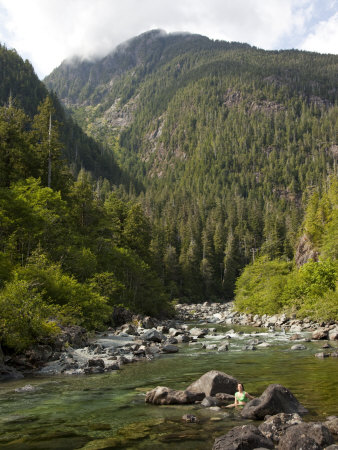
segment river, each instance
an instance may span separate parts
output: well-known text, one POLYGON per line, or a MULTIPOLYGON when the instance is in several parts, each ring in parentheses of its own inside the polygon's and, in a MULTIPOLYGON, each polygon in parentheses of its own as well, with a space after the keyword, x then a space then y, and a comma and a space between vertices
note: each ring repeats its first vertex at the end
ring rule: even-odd
MULTIPOLYGON (((236 425, 249 423, 240 417, 240 411, 224 409, 218 412, 195 405, 182 406, 157 406, 144 403, 145 392, 159 385, 182 390, 206 372, 213 369, 225 372, 245 383, 245 390, 256 396, 260 395, 270 383, 279 383, 288 388, 309 411, 306 420, 320 420, 330 415, 338 415, 338 358, 316 359, 313 354, 321 350, 323 342, 305 342, 306 349, 292 352, 288 334, 274 333, 232 326, 236 331, 245 331, 242 335, 234 334, 230 340, 230 351, 221 353, 202 349, 200 343, 195 345, 181 344, 179 354, 163 355, 151 361, 144 361, 123 366, 121 370, 105 374, 86 376, 68 376, 38 377, 0 384, 0 449, 26 450, 47 449, 175 449, 211 449, 215 437, 224 434, 236 425), (244 345, 252 338, 258 338, 270 343, 271 347, 254 350, 243 350, 244 345), (200 419, 200 423, 184 423, 181 418, 185 413, 192 413, 200 419), (35 390, 21 393, 20 388, 30 383, 35 390)), ((218 336, 209 336, 199 342, 220 343, 229 327, 218 326, 218 336)), ((338 343, 333 341, 332 346, 338 347, 338 343)))

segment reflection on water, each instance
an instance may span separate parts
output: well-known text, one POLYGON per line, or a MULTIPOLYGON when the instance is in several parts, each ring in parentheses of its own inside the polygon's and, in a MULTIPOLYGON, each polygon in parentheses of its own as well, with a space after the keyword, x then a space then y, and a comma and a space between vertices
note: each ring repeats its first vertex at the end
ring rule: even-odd
MULTIPOLYGON (((336 403, 337 396, 338 362, 337 358, 316 359, 314 355, 323 343, 305 343, 306 351, 291 351, 288 336, 268 333, 250 335, 246 333, 242 335, 233 335, 230 341, 230 352, 204 351, 200 345, 183 345, 179 354, 164 355, 157 359, 124 366, 122 370, 100 375, 27 379, 0 385, 0 449, 26 450, 45 449, 157 449, 211 449, 215 437, 224 434, 232 427, 248 422, 240 418, 240 411, 223 409, 219 413, 204 409, 197 405, 179 406, 155 406, 144 403, 145 392, 158 385, 162 385, 177 389, 183 389, 204 373, 213 369, 220 370, 234 376, 243 382, 247 391, 258 397, 269 383, 279 383, 289 388, 311 413, 306 417, 310 420, 319 420, 338 413, 336 403), (271 347, 248 351, 243 350, 244 345, 254 337, 271 343, 271 347), (200 424, 184 423, 180 418, 187 413, 192 413, 200 418, 200 424), (15 392, 15 389, 28 383, 40 389, 28 392, 15 392)), ((202 340, 207 343, 222 341, 220 335, 202 340)))

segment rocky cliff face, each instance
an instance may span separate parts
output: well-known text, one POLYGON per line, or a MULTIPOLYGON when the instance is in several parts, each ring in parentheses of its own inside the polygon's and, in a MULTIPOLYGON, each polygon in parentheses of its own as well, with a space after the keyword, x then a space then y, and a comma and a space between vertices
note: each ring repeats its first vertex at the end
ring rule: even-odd
POLYGON ((313 244, 309 238, 305 233, 300 239, 297 247, 295 257, 295 261, 298 267, 299 267, 308 262, 309 260, 318 261, 319 253, 314 247, 313 244))

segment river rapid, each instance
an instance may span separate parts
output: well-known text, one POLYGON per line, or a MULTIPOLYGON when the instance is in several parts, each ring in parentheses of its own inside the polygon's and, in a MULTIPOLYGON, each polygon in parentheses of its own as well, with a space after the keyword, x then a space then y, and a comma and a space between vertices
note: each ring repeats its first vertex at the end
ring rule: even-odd
MULTIPOLYGON (((202 449, 211 449, 215 438, 228 432, 232 427, 250 422, 241 418, 240 411, 223 409, 216 411, 196 405, 182 405, 158 406, 144 403, 145 392, 159 385, 177 389, 184 389, 193 381, 209 370, 220 370, 235 377, 245 384, 245 390, 258 397, 270 383, 279 383, 288 388, 309 411, 305 420, 323 420, 328 416, 338 414, 337 402, 338 394, 338 358, 317 359, 314 354, 322 350, 323 341, 303 342, 306 348, 302 350, 290 350, 293 343, 289 339, 291 332, 272 332, 263 329, 217 325, 215 335, 199 339, 197 343, 181 344, 179 353, 158 356, 151 361, 143 361, 123 366, 122 370, 96 375, 38 377, 0 384, 0 449, 26 450, 45 449, 202 449), (231 327, 235 331, 231 333, 229 352, 202 349, 202 344, 222 344, 231 327), (254 351, 244 349, 252 339, 259 339, 272 345, 266 348, 258 348, 254 351), (185 423, 181 417, 186 413, 198 416, 200 423, 185 423), (29 390, 21 388, 30 384, 29 390)), ((338 344, 335 340, 330 345, 337 349, 338 344)))

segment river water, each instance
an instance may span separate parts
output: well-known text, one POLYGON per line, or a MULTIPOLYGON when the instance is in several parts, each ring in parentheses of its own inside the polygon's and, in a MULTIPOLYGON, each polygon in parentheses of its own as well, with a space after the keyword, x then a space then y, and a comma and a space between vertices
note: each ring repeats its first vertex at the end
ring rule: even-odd
MULTIPOLYGON (((288 340, 289 336, 282 333, 277 334, 245 328, 235 327, 236 331, 245 331, 242 335, 234 334, 230 340, 230 351, 222 353, 202 349, 200 345, 181 345, 179 354, 161 356, 151 361, 144 361, 124 366, 121 370, 106 374, 86 376, 75 376, 41 377, 0 384, 0 449, 24 450, 49 449, 182 449, 211 449, 215 437, 225 434, 232 427, 250 422, 241 418, 240 411, 225 409, 217 412, 194 405, 160 406, 144 404, 145 392, 159 385, 182 390, 207 371, 214 369, 230 374, 245 384, 245 390, 258 397, 270 383, 279 383, 288 388, 309 411, 306 420, 320 420, 330 415, 338 415, 338 358, 316 359, 313 354, 321 350, 323 342, 305 343, 306 349, 299 351, 289 350, 294 343, 288 340), (244 345, 252 338, 258 338, 270 343, 272 347, 259 349, 255 351, 243 350, 244 345), (201 421, 197 424, 184 423, 181 418, 186 413, 195 414, 201 421), (20 388, 28 384, 34 386, 35 390, 30 392, 20 392, 20 388)), ((218 335, 198 341, 220 344, 228 327, 218 327, 218 335)))

